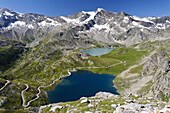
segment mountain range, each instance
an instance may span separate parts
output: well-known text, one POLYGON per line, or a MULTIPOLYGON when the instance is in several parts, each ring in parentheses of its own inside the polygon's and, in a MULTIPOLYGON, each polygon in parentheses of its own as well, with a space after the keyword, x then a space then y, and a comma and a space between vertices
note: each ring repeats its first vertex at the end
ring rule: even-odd
POLYGON ((84 11, 68 16, 50 17, 42 15, 34 14, 30 13, 26 14, 21 14, 5 8, 2 9, 0 9, 0 35, 10 39, 16 39, 31 45, 31 46, 37 43, 42 39, 47 36, 53 33, 60 33, 60 35, 64 35, 66 33, 70 32, 76 38, 85 37, 85 38, 89 37, 95 40, 104 42, 109 43, 120 43, 129 46, 147 40, 151 41, 160 40, 165 40, 170 35, 166 29, 170 26, 170 16, 162 17, 143 17, 143 18, 135 16, 130 15, 124 12, 116 13, 104 10, 105 9, 98 8, 97 11, 84 12, 84 11))

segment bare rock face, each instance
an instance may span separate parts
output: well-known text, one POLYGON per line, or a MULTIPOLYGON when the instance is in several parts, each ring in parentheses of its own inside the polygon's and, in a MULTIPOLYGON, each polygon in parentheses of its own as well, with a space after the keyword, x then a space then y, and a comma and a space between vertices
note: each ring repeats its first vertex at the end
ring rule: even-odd
POLYGON ((95 97, 99 98, 103 97, 101 98, 107 99, 113 97, 114 97, 118 96, 108 92, 99 92, 97 93, 96 93, 95 97))
POLYGON ((170 82, 170 71, 169 73, 170 67, 170 60, 167 59, 167 57, 170 51, 166 50, 161 50, 163 51, 160 51, 151 56, 151 58, 149 60, 144 66, 143 76, 153 75, 153 78, 155 79, 152 80, 153 84, 151 88, 150 89, 150 96, 155 96, 155 98, 159 98, 160 100, 169 101, 170 93, 170 88, 169 90, 170 85, 169 80, 170 82))

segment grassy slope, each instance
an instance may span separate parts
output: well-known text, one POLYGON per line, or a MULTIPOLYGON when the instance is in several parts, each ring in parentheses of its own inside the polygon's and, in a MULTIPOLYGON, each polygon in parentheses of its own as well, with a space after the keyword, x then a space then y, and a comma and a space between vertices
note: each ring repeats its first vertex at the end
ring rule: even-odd
MULTIPOLYGON (((125 70, 129 67, 138 63, 144 55, 146 55, 149 53, 146 51, 138 51, 132 47, 125 48, 126 47, 122 48, 119 49, 115 50, 114 50, 107 54, 101 56, 100 58, 103 60, 107 59, 108 60, 102 62, 109 62, 111 64, 115 64, 117 63, 113 61, 120 61, 118 62, 122 61, 122 62, 126 61, 126 63, 122 63, 118 65, 105 69, 90 69, 93 71, 99 73, 108 73, 112 74, 116 76, 120 73, 125 70)), ((96 62, 94 64, 98 63, 102 64, 100 62, 94 60, 92 60, 96 62)))
MULTIPOLYGON (((46 46, 45 42, 41 42, 41 44, 29 50, 26 57, 22 62, 21 65, 17 66, 13 71, 6 73, 5 72, 6 78, 10 77, 16 81, 18 83, 27 84, 32 88, 26 92, 25 95, 27 95, 26 101, 28 101, 31 99, 35 98, 37 91, 37 87, 43 84, 44 85, 50 84, 52 81, 64 75, 68 75, 67 69, 72 69, 78 67, 87 67, 92 66, 101 67, 105 67, 109 65, 117 64, 117 63, 126 61, 126 64, 123 63, 109 68, 97 69, 91 69, 83 68, 89 70, 90 70, 94 72, 101 73, 107 73, 115 75, 117 75, 123 71, 129 68, 129 67, 138 63, 144 55, 148 55, 150 51, 146 51, 150 49, 143 49, 142 47, 142 51, 139 51, 132 46, 133 47, 125 47, 115 50, 114 50, 107 54, 103 55, 99 57, 90 56, 88 59, 82 59, 81 55, 80 57, 79 55, 79 51, 77 50, 71 50, 69 51, 69 55, 63 55, 61 50, 55 50, 51 48, 41 48, 46 46), (94 63, 90 65, 89 61, 94 63)), ((118 84, 122 83, 123 82, 127 80, 117 77, 114 82, 114 83, 118 89, 121 89, 118 84)), ((39 100, 32 103, 33 106, 38 106, 44 104, 44 100, 39 99, 39 100)), ((139 69, 138 68, 131 71, 133 72, 137 72, 135 71, 139 69)), ((48 88, 47 88, 42 90, 48 90, 48 88)), ((42 95, 44 99, 46 97, 42 95)))
POLYGON ((16 60, 19 58, 21 53, 23 52, 24 48, 23 43, 20 42, 15 40, 2 40, 4 41, 0 41, 1 43, 5 42, 3 43, 9 43, 9 44, 8 46, 0 47, 0 71, 4 72, 5 71, 11 67, 16 64, 16 60))

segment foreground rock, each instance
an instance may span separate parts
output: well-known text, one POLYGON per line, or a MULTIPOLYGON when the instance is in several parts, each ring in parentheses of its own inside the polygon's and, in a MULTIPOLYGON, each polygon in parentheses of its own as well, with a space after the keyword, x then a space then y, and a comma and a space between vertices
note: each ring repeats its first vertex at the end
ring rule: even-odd
POLYGON ((167 104, 169 103, 158 101, 153 99, 140 96, 136 95, 123 96, 111 94, 111 93, 104 92, 100 92, 95 95, 95 96, 87 98, 84 97, 79 100, 71 102, 60 103, 52 104, 40 108, 40 111, 43 113, 50 112, 48 111, 56 112, 60 112, 75 113, 79 112, 84 113, 100 113, 104 112, 125 113, 163 113, 169 113, 170 111, 170 105, 167 104))
POLYGON ((7 102, 7 98, 5 97, 0 97, 0 106, 1 106, 5 103, 7 102))

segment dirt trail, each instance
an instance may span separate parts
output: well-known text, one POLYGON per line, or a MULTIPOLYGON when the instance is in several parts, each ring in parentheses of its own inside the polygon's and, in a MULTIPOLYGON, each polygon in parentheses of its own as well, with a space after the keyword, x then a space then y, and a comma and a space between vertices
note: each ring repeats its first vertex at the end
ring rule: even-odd
POLYGON ((114 64, 104 67, 94 67, 96 66, 92 67, 78 67, 75 69, 81 69, 86 68, 90 69, 94 68, 92 69, 99 68, 109 68, 120 64, 124 62, 120 61, 119 63, 114 64))

